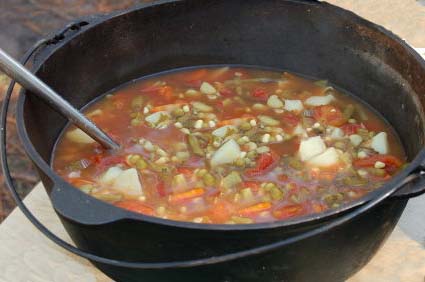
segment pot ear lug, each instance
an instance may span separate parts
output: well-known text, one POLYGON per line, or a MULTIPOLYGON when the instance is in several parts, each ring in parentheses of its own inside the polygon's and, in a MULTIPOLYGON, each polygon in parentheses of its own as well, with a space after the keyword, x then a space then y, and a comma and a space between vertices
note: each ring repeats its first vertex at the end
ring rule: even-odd
POLYGON ((419 196, 425 193, 425 166, 422 165, 408 176, 412 178, 413 179, 400 188, 397 192, 393 194, 392 198, 411 198, 419 196))
POLYGON ((128 217, 128 212, 105 202, 99 200, 86 194, 78 189, 63 181, 55 182, 50 194, 50 198, 57 213, 70 220, 85 225, 100 225, 118 221, 128 217))

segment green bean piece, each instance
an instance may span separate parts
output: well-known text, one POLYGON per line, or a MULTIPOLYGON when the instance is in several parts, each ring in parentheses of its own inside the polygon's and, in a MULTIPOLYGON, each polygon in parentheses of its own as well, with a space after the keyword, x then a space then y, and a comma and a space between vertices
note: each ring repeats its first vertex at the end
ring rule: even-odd
POLYGON ((94 186, 90 184, 86 184, 79 187, 79 189, 83 192, 87 194, 90 194, 91 192, 94 188, 94 186))
POLYGON ((206 186, 213 186, 216 182, 216 180, 212 174, 208 173, 206 173, 203 177, 203 181, 206 186))
POLYGON ((372 168, 368 171, 374 175, 380 177, 384 177, 386 174, 386 170, 384 169, 374 168, 372 168))
POLYGON ((344 197, 342 193, 336 193, 334 194, 330 194, 326 195, 323 197, 323 201, 330 207, 334 207, 332 208, 338 207, 341 202, 343 201, 344 197))
POLYGON ((142 96, 138 96, 134 98, 133 98, 131 103, 131 107, 136 110, 138 110, 142 108, 144 100, 144 97, 142 96))
POLYGON ((289 161, 289 166, 294 169, 297 170, 302 170, 304 167, 303 163, 299 160, 295 158, 290 158, 289 161))
POLYGON ((345 142, 341 141, 337 141, 336 143, 335 141, 334 147, 343 151, 345 151, 347 146, 347 144, 345 142))
POLYGON ((245 163, 244 159, 238 158, 240 159, 238 159, 234 162, 234 166, 235 165, 239 167, 244 167, 246 163, 245 163))
POLYGON ((189 145, 191 148, 194 154, 202 157, 203 155, 204 157, 204 152, 201 147, 199 141, 197 137, 192 134, 190 134, 189 136, 188 134, 188 139, 189 145))
POLYGON ((352 104, 350 104, 346 106, 343 112, 343 118, 347 120, 351 118, 354 113, 355 108, 354 107, 352 104))
POLYGON ((245 122, 240 125, 241 130, 246 131, 250 130, 252 127, 250 123, 249 122, 245 122))
POLYGON ((231 217, 231 221, 237 224, 250 224, 254 222, 252 219, 243 217, 233 216, 231 217))
POLYGON ((173 110, 171 114, 174 117, 181 117, 185 115, 184 111, 182 110, 184 109, 178 108, 177 108, 173 110))
POLYGON ((147 162, 142 158, 138 159, 135 163, 135 165, 137 169, 146 169, 148 166, 147 162))
POLYGON ((282 190, 277 187, 273 187, 270 192, 271 195, 273 200, 282 200, 284 196, 284 194, 282 190))
POLYGON ((142 124, 142 122, 139 118, 135 118, 131 120, 131 126, 138 126, 142 124))
POLYGON ((368 180, 364 178, 362 178, 355 176, 348 176, 343 179, 343 181, 344 185, 349 186, 363 186, 367 184, 368 182, 368 180))
POLYGON ((237 171, 233 171, 225 177, 223 178, 222 182, 222 186, 227 189, 231 189, 242 182, 242 179, 237 171))
POLYGON ((314 82, 315 85, 321 87, 327 87, 328 85, 328 81, 326 80, 321 80, 314 82))

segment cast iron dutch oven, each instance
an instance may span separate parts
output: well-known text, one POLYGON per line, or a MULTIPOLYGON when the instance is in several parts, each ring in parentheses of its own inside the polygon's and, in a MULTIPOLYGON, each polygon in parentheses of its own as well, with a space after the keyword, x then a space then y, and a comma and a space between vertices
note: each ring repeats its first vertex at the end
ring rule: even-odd
POLYGON ((64 182, 49 166, 56 141, 67 121, 34 95, 22 91, 17 108, 17 127, 27 153, 34 163, 59 217, 78 249, 66 245, 37 222, 20 201, 20 206, 37 226, 54 241, 75 253, 89 259, 102 271, 117 281, 326 281, 343 281, 355 273, 370 260, 394 228, 409 198, 423 192, 425 181, 423 175, 425 123, 425 63, 407 44, 391 33, 347 11, 323 2, 271 0, 167 0, 139 6, 127 11, 101 17, 92 17, 72 24, 55 36, 38 44, 32 70, 74 105, 80 108, 107 91, 139 77, 181 67, 215 64, 242 64, 278 68, 318 78, 325 78, 356 95, 384 115, 400 134, 411 164, 389 183, 361 200, 331 211, 288 221, 247 225, 205 225, 164 220, 126 211, 90 197, 64 182))

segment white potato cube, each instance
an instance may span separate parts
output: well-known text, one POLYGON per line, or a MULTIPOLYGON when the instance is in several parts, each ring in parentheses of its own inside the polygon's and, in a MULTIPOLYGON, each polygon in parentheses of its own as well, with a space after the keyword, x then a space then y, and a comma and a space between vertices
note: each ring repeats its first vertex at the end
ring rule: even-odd
POLYGON ((327 105, 333 101, 334 100, 334 96, 332 95, 327 95, 325 96, 312 96, 305 100, 305 104, 309 106, 318 106, 327 105))
POLYGON ((363 139, 360 135, 356 134, 352 134, 354 135, 350 135, 349 138, 353 146, 357 147, 358 146, 362 143, 363 139))
POLYGON ((146 117, 145 120, 150 123, 155 125, 159 122, 160 122, 162 116, 170 117, 168 112, 164 111, 161 111, 154 113, 146 117))
POLYGON ((223 138, 226 136, 229 131, 230 130, 236 131, 238 129, 234 126, 230 125, 226 125, 221 127, 220 127, 214 130, 212 133, 215 136, 223 138))
POLYGON ((201 93, 208 95, 212 95, 217 93, 217 91, 211 84, 207 82, 203 82, 201 85, 200 89, 201 93))
POLYGON ((381 132, 372 138, 371 147, 373 147, 371 148, 380 154, 388 154, 389 150, 388 140, 387 133, 383 132, 381 132))
POLYGON ((95 142, 95 140, 93 139, 83 131, 81 129, 77 128, 73 130, 66 133, 66 137, 73 142, 77 143, 86 144, 90 144, 95 142))
POLYGON ((336 164, 340 161, 339 159, 339 155, 335 148, 332 147, 327 149, 322 153, 310 159, 307 163, 312 166, 319 167, 327 167, 332 166, 336 164))
POLYGON ((214 167, 220 165, 232 163, 240 157, 241 153, 240 147, 239 146, 235 140, 231 139, 230 139, 217 150, 212 157, 210 163, 212 167, 214 167))
POLYGON ((100 177, 99 181, 101 184, 105 184, 109 185, 113 183, 117 177, 121 174, 123 170, 121 168, 117 167, 111 167, 100 177))
POLYGON ((295 112, 302 111, 304 108, 301 100, 285 100, 285 102, 284 109, 288 111, 297 111, 295 112))
POLYGON ((303 136, 301 137, 306 137, 308 136, 306 131, 305 130, 302 126, 303 125, 299 124, 294 128, 293 133, 294 135, 303 136))
POLYGON ((299 155, 302 161, 306 161, 322 153, 326 150, 326 146, 324 142, 320 136, 315 136, 317 137, 312 137, 302 141, 301 142, 299 150, 299 155))
POLYGON ((285 105, 283 103, 277 95, 273 95, 269 97, 267 103, 268 106, 275 109, 281 108, 285 105))
POLYGON ((334 139, 340 139, 344 138, 344 134, 345 135, 343 130, 339 128, 338 129, 337 127, 333 129, 330 135, 331 138, 334 139))
POLYGON ((135 168, 131 168, 121 172, 112 184, 114 189, 122 191, 124 193, 134 195, 138 195, 143 193, 137 170, 135 168))

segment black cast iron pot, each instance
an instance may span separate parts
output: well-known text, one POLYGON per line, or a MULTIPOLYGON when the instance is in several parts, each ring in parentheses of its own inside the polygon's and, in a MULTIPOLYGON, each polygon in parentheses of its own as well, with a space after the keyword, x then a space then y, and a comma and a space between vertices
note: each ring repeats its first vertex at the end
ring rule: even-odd
POLYGON ((425 128, 425 64, 415 52, 401 40, 389 32, 349 12, 323 2, 270 0, 186 0, 182 1, 160 1, 108 16, 90 18, 72 25, 43 44, 35 56, 34 72, 75 106, 80 108, 102 94, 126 82, 146 75, 180 67, 214 64, 242 64, 278 68, 319 78, 325 78, 354 94, 382 113, 398 132, 406 149, 411 164, 386 185, 356 202, 331 211, 288 221, 249 225, 205 225, 164 220, 126 211, 90 197, 66 183, 54 173, 49 164, 56 140, 67 121, 34 95, 22 92, 19 99, 17 111, 17 123, 20 136, 27 152, 37 168, 55 209, 67 231, 80 250, 70 250, 90 259, 98 268, 117 281, 343 281, 356 272, 370 260, 394 228, 407 202, 407 198, 421 193, 425 186, 422 169, 425 128))

